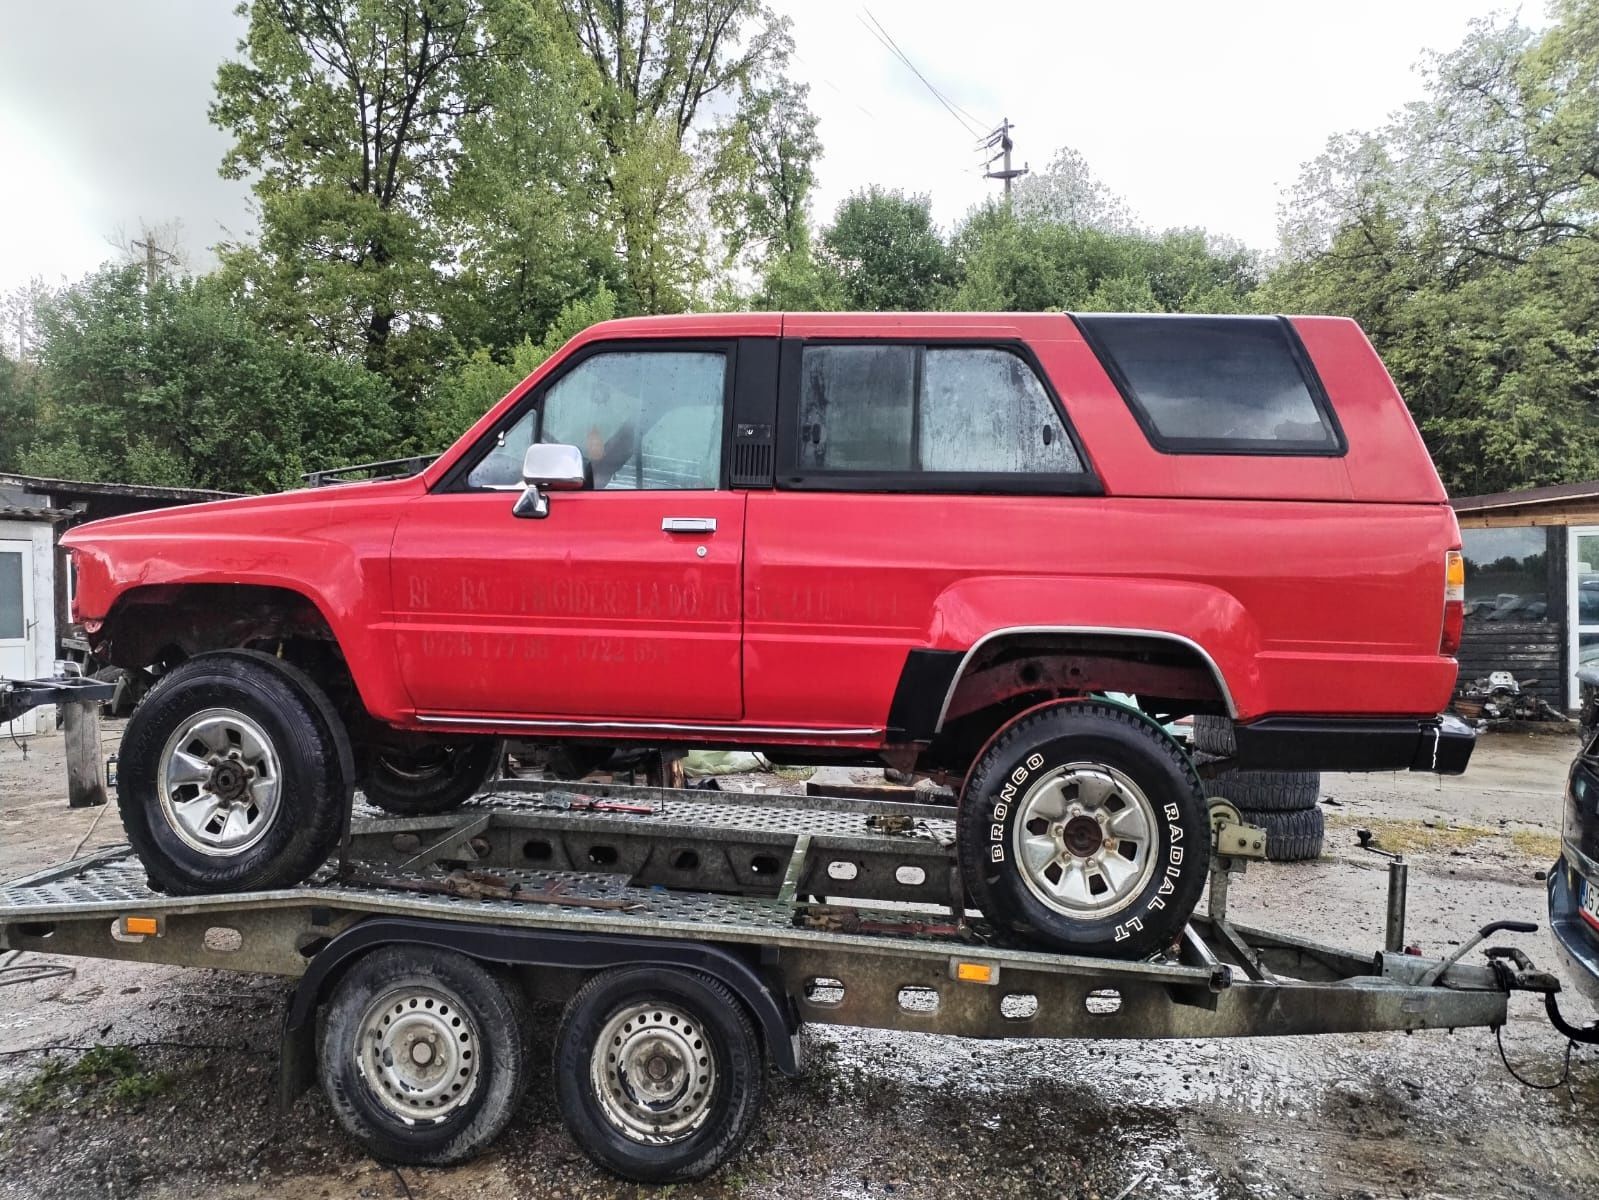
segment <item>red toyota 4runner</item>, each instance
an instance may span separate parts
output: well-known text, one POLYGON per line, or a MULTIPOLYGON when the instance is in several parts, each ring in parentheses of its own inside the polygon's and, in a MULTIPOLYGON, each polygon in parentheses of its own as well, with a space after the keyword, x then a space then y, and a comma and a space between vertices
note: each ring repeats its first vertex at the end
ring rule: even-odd
POLYGON ((995 924, 1076 952, 1136 957, 1169 944, 1198 900, 1208 863, 1206 803, 1199 777, 1160 723, 1188 713, 1230 722, 1238 766, 1462 771, 1472 748, 1470 730, 1437 717, 1455 682, 1463 587, 1457 525, 1419 435, 1379 359, 1354 323, 1332 318, 971 314, 731 314, 609 321, 579 335, 418 476, 103 520, 72 531, 77 611, 101 660, 162 675, 127 727, 120 758, 122 820, 155 885, 174 893, 250 889, 297 883, 329 857, 355 788, 397 813, 441 812, 478 790, 507 737, 581 748, 630 744, 750 747, 787 761, 881 762, 961 780, 960 857, 971 899, 995 924), (1136 695, 1138 708, 1095 698, 1108 691, 1136 695))

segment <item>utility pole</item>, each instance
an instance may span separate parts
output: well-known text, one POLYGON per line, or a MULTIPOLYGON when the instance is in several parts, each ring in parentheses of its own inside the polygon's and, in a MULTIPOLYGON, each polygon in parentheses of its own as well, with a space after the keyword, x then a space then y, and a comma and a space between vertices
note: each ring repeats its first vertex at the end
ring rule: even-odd
POLYGON ((986 165, 991 166, 997 161, 1004 162, 1000 171, 987 171, 984 177, 1003 180, 1006 206, 1010 208, 1013 180, 1030 172, 1025 162, 1022 168, 1012 169, 1012 158, 1013 142, 1010 133, 1014 126, 1004 117, 1001 125, 989 135, 983 144, 984 149, 999 148, 999 152, 989 159, 986 165))
POLYGON ((158 257, 176 263, 176 255, 156 244, 153 233, 147 230, 143 240, 134 240, 129 243, 130 247, 141 248, 145 251, 146 281, 147 292, 153 291, 157 277, 159 264, 158 257))

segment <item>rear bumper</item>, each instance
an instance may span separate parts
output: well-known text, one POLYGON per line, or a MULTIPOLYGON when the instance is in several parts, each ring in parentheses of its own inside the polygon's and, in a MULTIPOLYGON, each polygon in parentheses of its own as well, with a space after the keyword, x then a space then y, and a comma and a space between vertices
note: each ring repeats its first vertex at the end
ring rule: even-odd
POLYGON ((1555 949, 1578 991, 1592 1003, 1599 1007, 1599 933, 1580 916, 1578 909, 1578 882, 1585 876, 1592 886, 1599 886, 1599 865, 1567 848, 1548 875, 1548 913, 1555 949), (1582 868, 1574 864, 1573 859, 1581 860, 1582 868))
POLYGON ((1348 771, 1416 770, 1440 774, 1459 774, 1465 771, 1475 744, 1476 731, 1457 717, 1448 714, 1430 719, 1271 717, 1235 726, 1237 764, 1246 768, 1348 771))

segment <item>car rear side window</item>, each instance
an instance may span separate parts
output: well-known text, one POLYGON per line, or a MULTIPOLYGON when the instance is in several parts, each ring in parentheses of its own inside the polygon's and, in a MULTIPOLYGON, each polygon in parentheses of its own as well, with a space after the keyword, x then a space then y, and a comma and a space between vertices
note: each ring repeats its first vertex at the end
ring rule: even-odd
POLYGON ((1032 366, 1022 356, 1002 347, 862 343, 805 345, 800 368, 797 468, 802 472, 859 473, 975 480, 987 476, 1082 474, 1083 464, 1048 393, 1032 366))
POLYGON ((1344 449, 1343 438, 1313 368, 1288 323, 1279 317, 1222 317, 1089 315, 1074 318, 1156 448, 1171 453, 1340 455, 1344 449))

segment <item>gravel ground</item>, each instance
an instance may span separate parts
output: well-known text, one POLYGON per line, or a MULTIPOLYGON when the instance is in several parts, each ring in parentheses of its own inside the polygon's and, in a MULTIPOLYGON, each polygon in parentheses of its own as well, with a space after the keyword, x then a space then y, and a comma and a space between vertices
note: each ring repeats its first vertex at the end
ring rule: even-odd
MULTIPOLYGON (((511 1129, 492 1152, 459 1169, 391 1169, 371 1161, 343 1138, 319 1092, 279 1117, 271 1107, 277 1026, 290 986, 278 978, 27 956, 12 967, 58 962, 71 972, 0 989, 0 1200, 15 1197, 597 1197, 943 1197, 964 1195, 1148 1200, 1155 1197, 1592 1197, 1599 1174, 1599 1061, 1579 1050, 1569 1086, 1531 1092, 1509 1079, 1487 1031, 1180 1042, 988 1042, 821 1027, 806 1030, 804 1078, 769 1078, 766 1111, 743 1154, 711 1181, 658 1191, 618 1183, 591 1166, 564 1134, 542 1075, 511 1129), (135 1058, 91 1074, 80 1051, 42 1048, 136 1045, 135 1058)), ((1383 862, 1355 848, 1354 828, 1367 825, 1411 858, 1410 939, 1439 954, 1491 918, 1544 919, 1540 871, 1552 859, 1569 738, 1507 736, 1485 739, 1469 774, 1458 781, 1408 776, 1326 777, 1331 854, 1314 865, 1256 865, 1231 889, 1235 915, 1368 948, 1381 937, 1383 862)), ((14 745, 0 742, 0 876, 11 877, 73 852, 121 840, 114 808, 89 813, 65 808, 59 738, 34 738, 26 761, 14 745)), ((1504 1041, 1514 1063, 1534 1080, 1557 1077, 1564 1048, 1531 998, 1516 999, 1504 1041)), ((541 1057, 546 1058, 556 1010, 535 1009, 541 1057)), ((1537 961, 1551 962, 1545 935, 1516 939, 1537 961)))

